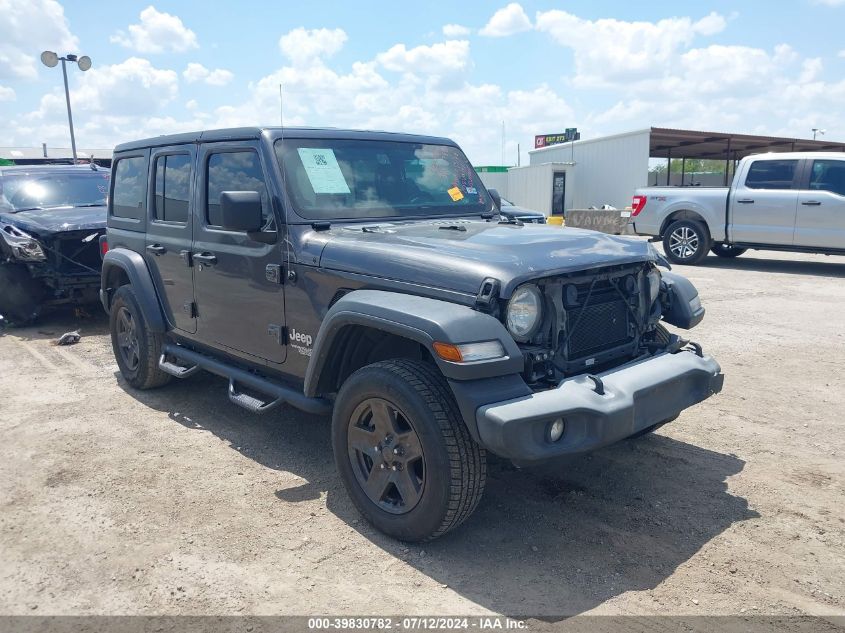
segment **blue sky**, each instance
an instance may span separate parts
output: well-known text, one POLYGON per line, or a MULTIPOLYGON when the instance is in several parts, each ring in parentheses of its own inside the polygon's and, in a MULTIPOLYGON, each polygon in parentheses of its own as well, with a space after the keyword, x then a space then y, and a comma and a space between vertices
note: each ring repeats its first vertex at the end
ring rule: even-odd
POLYGON ((131 138, 219 126, 279 123, 278 83, 284 83, 286 124, 376 128, 447 135, 461 143, 475 164, 502 163, 502 120, 506 131, 505 163, 515 163, 518 142, 524 159, 535 135, 578 126, 584 138, 654 125, 809 137, 813 126, 826 129, 828 139, 845 140, 845 0, 648 3, 614 2, 379 2, 98 2, 43 0, 0 0, 0 133, 3 146, 69 146, 60 70, 43 68, 37 56, 44 49, 90 55, 95 65, 88 73, 69 68, 78 146, 102 149, 131 138))

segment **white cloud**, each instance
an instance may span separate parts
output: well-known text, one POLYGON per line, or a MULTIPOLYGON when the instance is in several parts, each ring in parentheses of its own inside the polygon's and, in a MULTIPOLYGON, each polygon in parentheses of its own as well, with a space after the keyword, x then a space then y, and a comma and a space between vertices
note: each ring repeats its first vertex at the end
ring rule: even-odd
POLYGON ((470 64, 470 51, 469 42, 464 40, 450 40, 429 46, 423 45, 409 49, 403 44, 396 44, 388 50, 376 56, 376 61, 389 71, 408 73, 415 75, 442 75, 466 70, 470 64))
POLYGON ((532 28, 531 22, 520 3, 513 2, 495 12, 488 22, 478 33, 483 36, 500 37, 507 36, 529 30, 532 28))
POLYGON ((838 51, 838 57, 843 58, 845 58, 845 49, 838 51))
POLYGON ((227 84, 232 80, 234 76, 232 72, 224 69, 219 69, 209 70, 201 64, 194 62, 190 62, 182 74, 188 83, 203 81, 207 84, 215 86, 223 86, 227 84))
POLYGON ((442 27, 442 34, 449 38, 459 38, 468 36, 471 32, 471 28, 457 24, 447 24, 442 27))
POLYGON ((14 101, 16 98, 16 93, 12 88, 5 86, 0 85, 0 102, 5 101, 14 101))
POLYGON ((575 61, 575 84, 579 86, 597 86, 629 83, 638 78, 650 75, 659 75, 671 69, 671 61, 676 60, 679 53, 689 47, 697 36, 709 36, 724 30, 727 21, 720 15, 712 13, 697 21, 689 17, 669 18, 654 22, 637 21, 629 22, 613 19, 587 20, 561 10, 551 10, 546 12, 538 12, 536 19, 536 29, 547 33, 561 45, 572 49, 575 61))
POLYGON ((110 41, 142 53, 160 53, 165 51, 184 52, 190 49, 198 48, 198 44, 196 34, 184 25, 181 19, 177 16, 156 10, 154 6, 150 5, 140 12, 140 23, 129 25, 128 30, 128 36, 124 31, 119 31, 110 37, 110 41))
POLYGON ((827 5, 825 6, 834 7, 845 6, 845 0, 814 0, 814 4, 827 5))
POLYGON ((39 60, 40 53, 46 48, 57 51, 60 55, 68 52, 76 52, 79 40, 71 33, 61 5, 54 0, 0 0, 0 79, 12 78, 19 79, 34 79, 41 64, 39 60))
POLYGON ((299 27, 282 36, 279 41, 280 51, 295 64, 304 64, 316 58, 329 58, 341 50, 347 40, 347 34, 341 29, 325 29, 327 28, 309 30, 299 27))

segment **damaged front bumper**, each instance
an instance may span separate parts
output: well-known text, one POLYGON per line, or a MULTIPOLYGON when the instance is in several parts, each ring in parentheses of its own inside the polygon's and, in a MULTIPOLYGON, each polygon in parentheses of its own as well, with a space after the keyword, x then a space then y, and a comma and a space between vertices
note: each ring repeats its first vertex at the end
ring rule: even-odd
POLYGON ((554 389, 482 406, 476 412, 476 422, 481 443, 492 452, 518 462, 534 462, 565 455, 588 452, 617 442, 653 425, 670 420, 685 409, 721 391, 724 378, 719 365, 712 357, 704 355, 698 349, 665 353, 609 370, 594 376, 581 375, 565 379, 554 389), (549 432, 551 424, 560 418, 564 423, 564 432, 558 440, 550 441, 549 432))

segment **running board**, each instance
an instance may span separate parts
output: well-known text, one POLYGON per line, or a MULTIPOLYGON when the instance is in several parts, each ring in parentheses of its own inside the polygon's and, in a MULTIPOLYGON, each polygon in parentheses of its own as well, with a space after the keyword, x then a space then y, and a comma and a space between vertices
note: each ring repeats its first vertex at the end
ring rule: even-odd
POLYGON ((332 404, 329 400, 305 396, 302 392, 219 360, 174 344, 167 343, 163 346, 162 353, 173 357, 186 365, 194 366, 228 379, 230 383, 229 387, 230 401, 256 413, 263 413, 286 403, 306 412, 327 417, 332 411, 332 404), (268 396, 271 400, 266 402, 238 391, 238 385, 268 396))
POLYGON ((166 360, 166 354, 162 353, 158 363, 159 368, 166 373, 177 378, 186 378, 196 373, 200 368, 197 364, 188 367, 184 367, 170 362, 166 360))

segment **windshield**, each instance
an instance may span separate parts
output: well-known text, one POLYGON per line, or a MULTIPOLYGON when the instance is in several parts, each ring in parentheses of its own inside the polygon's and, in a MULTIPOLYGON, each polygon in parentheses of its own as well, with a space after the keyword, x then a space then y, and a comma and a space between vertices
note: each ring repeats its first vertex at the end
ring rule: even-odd
POLYGON ((490 211, 490 199, 483 185, 461 150, 454 146, 382 141, 323 139, 283 139, 276 143, 277 156, 284 170, 288 193, 298 214, 306 219, 360 219, 430 215, 458 215, 479 214, 490 211))
POLYGON ((108 192, 109 171, 81 171, 77 173, 47 173, 12 175, 4 175, 0 180, 0 211, 19 211, 27 209, 66 206, 82 206, 105 205, 108 192))

